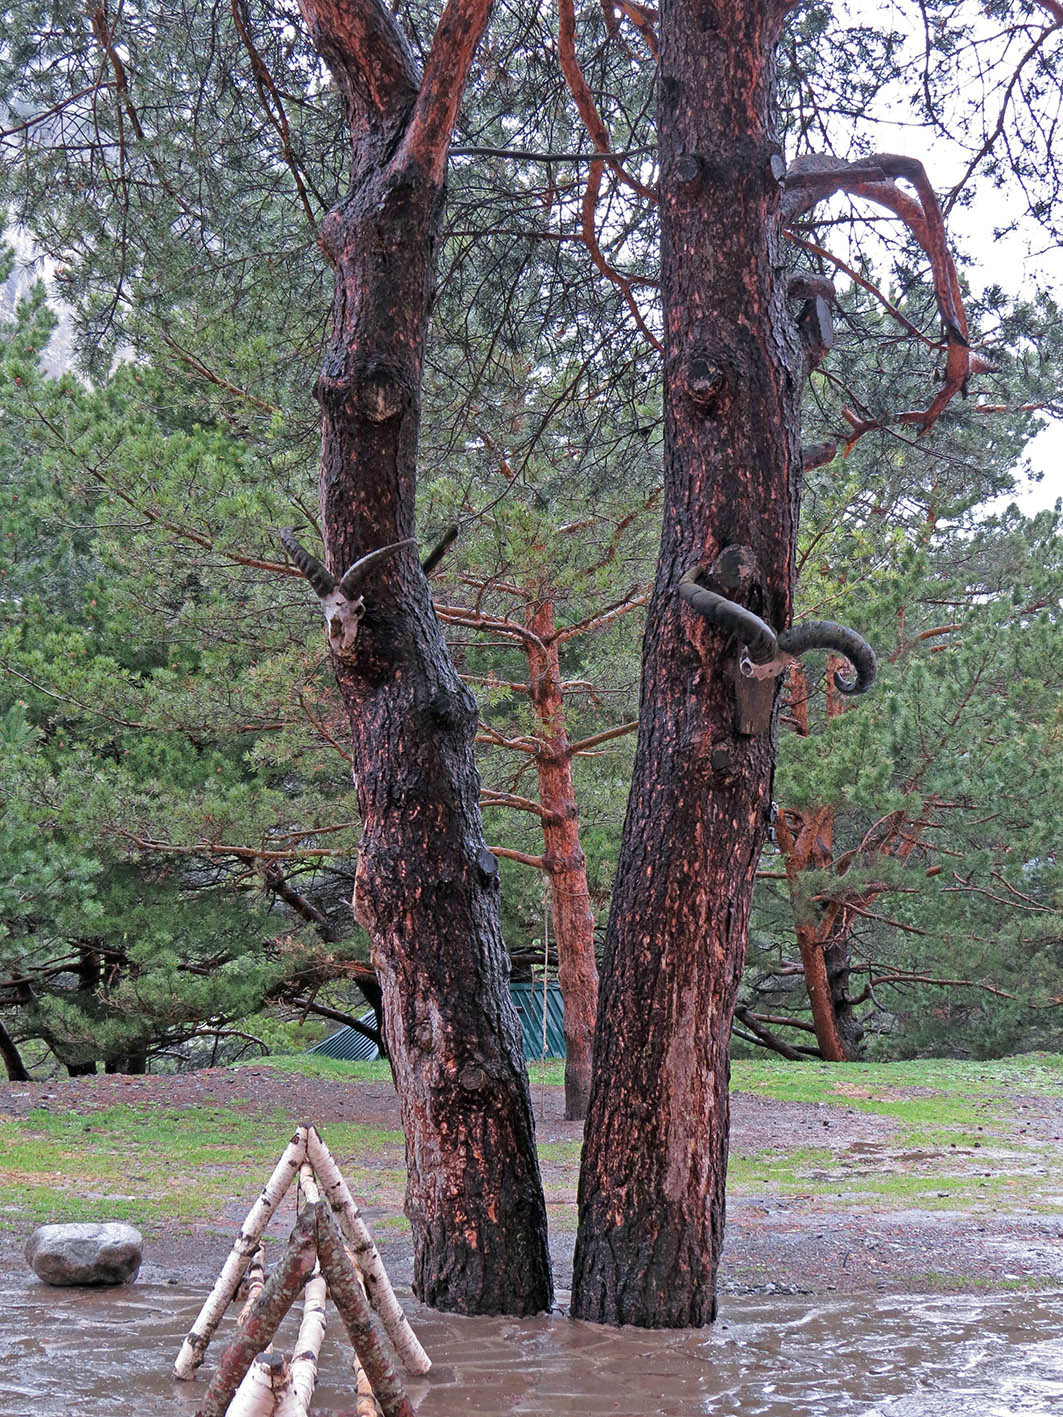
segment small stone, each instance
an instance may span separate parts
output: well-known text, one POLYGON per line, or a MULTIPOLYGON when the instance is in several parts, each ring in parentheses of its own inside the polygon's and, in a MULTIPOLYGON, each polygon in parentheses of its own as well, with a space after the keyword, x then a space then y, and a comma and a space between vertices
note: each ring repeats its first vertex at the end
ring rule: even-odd
POLYGON ((38 1228, 27 1242, 24 1253, 27 1261, 37 1276, 46 1283, 57 1286, 119 1285, 132 1281, 138 1273, 142 1260, 143 1242, 140 1232, 125 1223, 108 1222, 104 1223, 79 1223, 46 1225, 38 1228))

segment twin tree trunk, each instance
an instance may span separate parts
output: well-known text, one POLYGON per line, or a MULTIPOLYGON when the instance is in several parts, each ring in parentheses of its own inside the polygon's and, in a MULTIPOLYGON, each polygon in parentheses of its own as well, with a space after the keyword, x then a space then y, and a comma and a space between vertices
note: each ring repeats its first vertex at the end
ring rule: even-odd
MULTIPOLYGON (((785 12, 754 0, 673 0, 662 8, 660 93, 662 293, 665 327, 665 505, 662 548, 645 649, 640 740, 609 929, 580 1195, 573 1310, 578 1317, 655 1326, 692 1326, 712 1320, 723 1227, 728 1118, 728 1037, 744 952, 753 875, 767 824, 774 745, 773 713, 741 707, 734 644, 683 609, 675 590, 682 573, 737 545, 750 549, 756 572, 741 598, 775 627, 789 623, 799 483, 799 401, 806 365, 785 309, 785 274, 779 252, 779 151, 770 126, 774 50, 785 12)), ((409 548, 378 565, 365 589, 367 612, 353 651, 334 662, 352 724, 363 832, 355 911, 372 935, 407 1138, 416 1293, 428 1303, 469 1312, 529 1312, 551 1301, 544 1212, 518 1024, 508 1000, 494 861, 483 845, 472 751, 476 709, 448 659, 423 576, 409 548)), ((334 575, 371 549, 412 535, 421 370, 448 145, 469 64, 489 10, 488 0, 449 0, 420 82, 394 22, 379 0, 303 0, 304 15, 345 99, 354 156, 352 193, 326 218, 321 241, 337 272, 333 335, 316 390, 323 412, 321 501, 327 557, 334 575)))
MULTIPOLYGON (((497 865, 483 842, 473 750, 477 707, 453 669, 416 554, 407 548, 382 563, 365 585, 366 611, 352 653, 334 656, 335 673, 351 718, 357 788, 363 824, 355 896, 355 917, 367 928, 383 992, 388 1040, 404 1123, 409 1173, 406 1207, 414 1243, 414 1293, 435 1307, 469 1313, 530 1313, 549 1307, 552 1298, 545 1215, 520 1027, 508 995, 508 961, 500 934, 497 865)), ((321 243, 336 272, 332 336, 316 388, 323 424, 320 500, 328 564, 336 576, 369 550, 413 536, 416 455, 424 345, 440 228, 447 147, 464 81, 489 5, 447 6, 422 81, 388 10, 373 0, 303 0, 303 16, 344 97, 354 148, 352 190, 322 224, 321 243)))
POLYGON ((709 567, 728 546, 749 547, 758 570, 740 598, 776 628, 789 624, 800 476, 799 401, 807 365, 785 306, 786 275, 779 247, 779 150, 770 123, 775 49, 785 11, 756 0, 672 0, 662 6, 659 106, 663 310, 665 323, 665 505, 662 545, 644 650, 639 742, 606 943, 591 1095, 582 1166, 572 1308, 578 1318, 655 1327, 702 1325, 716 1315, 715 1280, 722 1246, 728 1129, 729 1033, 743 961, 754 874, 768 821, 775 732, 769 697, 759 725, 740 709, 734 643, 683 608, 675 587, 691 566, 709 567))

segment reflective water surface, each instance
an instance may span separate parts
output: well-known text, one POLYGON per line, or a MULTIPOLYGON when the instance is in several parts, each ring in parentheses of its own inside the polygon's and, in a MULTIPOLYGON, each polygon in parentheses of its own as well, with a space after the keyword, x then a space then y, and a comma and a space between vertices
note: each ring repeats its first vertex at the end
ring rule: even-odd
MULTIPOLYGON (((786 1295, 722 1296, 720 1321, 709 1331, 656 1333, 602 1328, 553 1317, 525 1321, 451 1318, 406 1303, 418 1333, 435 1364, 432 1374, 409 1385, 419 1417, 586 1414, 590 1417, 695 1417, 814 1417, 1059 1417, 1063 1410, 1063 1293, 1024 1293, 975 1296, 879 1296, 862 1300, 786 1295)), ((169 1376, 171 1364, 204 1296, 199 1288, 145 1283, 107 1291, 53 1289, 21 1277, 0 1287, 0 1417, 141 1417, 192 1417, 216 1361, 224 1333, 211 1344, 200 1381, 176 1385, 169 1376)), ((346 1335, 332 1314, 313 1409, 353 1409, 346 1335)), ((290 1350, 295 1324, 282 1331, 280 1346, 290 1350)))

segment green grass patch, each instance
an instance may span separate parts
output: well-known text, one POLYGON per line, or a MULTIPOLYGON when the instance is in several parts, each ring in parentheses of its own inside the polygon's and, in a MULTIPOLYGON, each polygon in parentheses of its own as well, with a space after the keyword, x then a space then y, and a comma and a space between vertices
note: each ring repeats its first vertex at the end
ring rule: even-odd
POLYGON ((853 1063, 837 1064, 809 1061, 796 1064, 779 1059, 741 1059, 732 1063, 732 1089, 785 1101, 847 1105, 859 1110, 880 1110, 894 1102, 901 1105, 896 1093, 916 1089, 955 1098, 960 1105, 974 1096, 985 1097, 1014 1094, 1052 1098, 1063 1097, 1063 1055, 1036 1053, 1011 1058, 974 1062, 946 1059, 921 1059, 887 1063, 853 1063))
POLYGON ((538 1147, 539 1160, 563 1165, 568 1164, 578 1166, 583 1143, 576 1141, 575 1142, 541 1143, 538 1147))
POLYGON ((744 1153, 732 1147, 728 1170, 728 1194, 755 1198, 759 1196, 826 1199, 833 1207, 857 1206, 891 1210, 911 1209, 981 1211, 1015 1205, 1052 1215, 1063 1211, 1063 1198, 1052 1192, 1053 1149, 1032 1145, 1024 1151, 1012 1151, 1005 1160, 949 1149, 927 1152, 899 1152, 891 1145, 869 1152, 813 1147, 744 1153))
MULTIPOLYGON (((142 1225, 166 1220, 189 1221, 214 1217, 230 1202, 245 1200, 250 1207, 292 1134, 291 1120, 283 1113, 264 1119, 244 1115, 234 1105, 164 1109, 128 1103, 83 1116, 37 1110, 23 1120, 7 1122, 0 1160, 0 1226, 7 1228, 50 1221, 130 1219, 142 1225)), ((379 1164, 363 1168, 356 1163, 345 1167, 365 1197, 404 1192, 404 1138, 399 1130, 336 1123, 328 1128, 329 1147, 340 1158, 370 1156, 379 1164)))
POLYGON ((783 1152, 776 1150, 742 1154, 732 1149, 728 1165, 728 1189, 755 1195, 764 1188, 774 1193, 794 1193, 807 1191, 810 1173, 815 1169, 831 1165, 835 1155, 829 1148, 803 1147, 783 1152))
POLYGON ((328 1080, 349 1080, 357 1082, 382 1081, 390 1083, 392 1078, 389 1062, 383 1060, 344 1060, 329 1058, 320 1054, 299 1053, 274 1055, 248 1060, 233 1065, 233 1071, 238 1072, 242 1069, 267 1067, 282 1072, 310 1078, 320 1078, 328 1080))
MULTIPOLYGON (((301 1076, 331 1080, 373 1081, 392 1082, 390 1064, 385 1060, 362 1061, 349 1061, 333 1059, 318 1054, 300 1053, 275 1055, 246 1060, 233 1065, 233 1070, 267 1067, 301 1076)), ((526 1063, 530 1083, 533 1091, 536 1085, 560 1086, 564 1085, 564 1061, 548 1060, 545 1065, 536 1060, 526 1063)))
MULTIPOLYGON (((775 1059, 736 1060, 732 1070, 732 1090, 786 1102, 811 1104, 876 1115, 893 1121, 895 1146, 911 1150, 992 1145, 1001 1120, 1014 1117, 1020 1099, 1054 1100, 1063 1096, 1063 1056, 1039 1053, 1015 1058, 975 1062, 941 1059, 911 1060, 893 1063, 833 1064, 810 1062, 796 1065, 775 1059)), ((1008 1150, 1020 1149, 1022 1144, 1011 1137, 1008 1150)))

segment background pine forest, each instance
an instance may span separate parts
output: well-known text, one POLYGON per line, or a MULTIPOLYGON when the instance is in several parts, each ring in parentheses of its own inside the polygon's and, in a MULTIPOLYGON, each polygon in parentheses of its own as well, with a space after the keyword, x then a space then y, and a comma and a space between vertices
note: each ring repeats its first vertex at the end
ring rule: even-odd
MULTIPOLYGON (((89 24, 77 7, 10 4, 0 49, 1 202, 10 215, 9 302, 0 331, 0 792, 0 1021, 9 1068, 160 1069, 305 1041, 330 1027, 314 1009, 360 1013, 369 945, 349 909, 359 835, 349 747, 315 603, 278 541, 284 526, 317 547, 318 412, 312 393, 332 287, 315 229, 344 183, 345 140, 337 104, 292 5, 239 0, 231 13, 183 2, 89 24)), ((959 257, 971 339, 984 367, 924 437, 894 424, 847 442, 846 408, 867 418, 923 404, 937 314, 925 256, 903 233, 842 206, 817 220, 844 228, 845 274, 816 257, 822 228, 802 227, 803 261, 836 279, 835 344, 808 384, 805 439, 835 444, 806 477, 799 550, 799 615, 851 623, 876 647, 881 678, 857 711, 838 697, 822 656, 785 681, 772 836, 762 860, 733 1047, 815 1054, 802 951, 824 952, 848 1056, 993 1055, 1063 1045, 1063 642, 1063 536, 1056 512, 985 511, 1022 478, 1025 447, 1047 416, 1063 414, 1063 326, 1051 291, 959 257)), ((479 55, 452 159, 420 448, 419 539, 426 551, 453 521, 460 535, 432 580, 453 657, 479 701, 483 816, 500 863, 505 934, 517 975, 541 969, 552 934, 546 760, 568 763, 596 932, 604 931, 637 723, 640 647, 659 531, 661 417, 656 208, 611 179, 595 194, 594 239, 587 228, 586 136, 558 68, 546 7, 500 4, 479 55), (555 651, 557 698, 545 703, 536 646, 555 651)), ((811 4, 793 14, 780 113, 788 155, 922 83, 944 90, 958 52, 983 45, 986 24, 941 7, 928 60, 882 22, 811 4)), ((653 75, 640 34, 609 8, 580 16, 583 70, 639 183, 654 183, 653 75)), ((1024 219, 1053 232, 1054 157, 1027 134, 1024 219)), ((958 94, 950 142, 973 155, 982 141, 958 94)), ((945 204, 956 237, 974 180, 945 204)), ((419 1, 398 8, 418 34, 419 1)))

